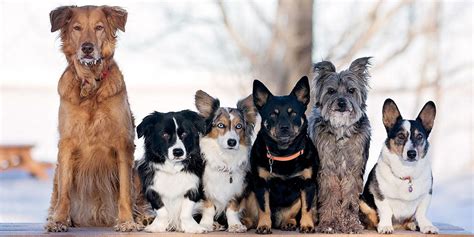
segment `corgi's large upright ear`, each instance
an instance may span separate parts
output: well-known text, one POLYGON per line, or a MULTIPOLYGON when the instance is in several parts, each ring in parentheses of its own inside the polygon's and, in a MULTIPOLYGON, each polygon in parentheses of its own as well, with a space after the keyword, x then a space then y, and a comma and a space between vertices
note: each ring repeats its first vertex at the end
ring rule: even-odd
POLYGON ((217 111, 220 106, 220 102, 218 99, 211 96, 205 92, 201 90, 197 90, 195 94, 195 105, 197 109, 202 116, 207 119, 211 119, 215 116, 215 112, 217 111))
POLYGON ((424 106, 417 117, 416 120, 420 122, 426 131, 427 135, 429 135, 433 127, 436 114, 436 107, 434 103, 435 102, 429 101, 424 106))
POLYGON ((295 96, 299 102, 303 103, 306 107, 307 106, 310 100, 310 92, 309 81, 307 76, 303 76, 297 83, 290 94, 291 95, 295 96))
POLYGON ((385 100, 382 113, 383 113, 383 123, 386 129, 387 133, 389 133, 389 132, 398 121, 403 119, 396 104, 391 98, 385 100))
POLYGON ((253 85, 253 100, 255 105, 258 110, 261 110, 265 105, 272 96, 273 98, 273 95, 272 94, 262 82, 258 80, 254 80, 253 85))
POLYGON ((242 111, 246 125, 246 130, 245 130, 247 137, 249 137, 253 135, 253 131, 257 121, 257 116, 258 112, 254 104, 253 97, 254 96, 250 95, 245 98, 237 102, 237 109, 241 111, 242 111))

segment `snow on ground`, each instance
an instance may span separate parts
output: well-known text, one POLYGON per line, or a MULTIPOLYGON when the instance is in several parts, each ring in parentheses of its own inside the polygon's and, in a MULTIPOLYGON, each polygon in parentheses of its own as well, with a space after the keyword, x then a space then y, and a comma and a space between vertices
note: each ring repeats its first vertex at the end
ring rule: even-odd
MULTIPOLYGON (((52 180, 42 181, 37 180, 22 171, 9 171, 0 173, 0 222, 43 222, 46 218, 49 205, 49 200, 52 188, 52 180)), ((473 173, 457 176, 456 180, 451 180, 440 183, 435 183, 432 203, 428 214, 433 222, 442 223, 447 223, 461 227, 471 232, 474 232, 474 217, 473 213, 474 207, 474 196, 472 192, 472 187, 474 176, 473 173)), ((52 176, 52 169, 49 174, 52 176)))

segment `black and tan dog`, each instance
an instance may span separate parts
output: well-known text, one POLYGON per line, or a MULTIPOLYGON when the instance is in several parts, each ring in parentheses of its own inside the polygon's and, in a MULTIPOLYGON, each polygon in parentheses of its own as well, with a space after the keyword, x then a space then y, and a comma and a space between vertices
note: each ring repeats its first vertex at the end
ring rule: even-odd
POLYGON ((290 94, 286 96, 274 96, 260 81, 255 80, 253 86, 253 94, 254 102, 262 118, 262 125, 251 151, 252 192, 248 198, 243 221, 249 229, 256 226, 256 234, 270 234, 272 226, 284 230, 296 230, 298 225, 297 216, 302 216, 299 220, 300 232, 307 233, 314 231, 314 225, 312 204, 316 194, 316 178, 318 163, 318 157, 315 147, 307 135, 308 122, 305 116, 305 112, 310 99, 310 92, 308 78, 303 76, 298 82, 290 94), (256 216, 258 220, 255 224, 256 216))

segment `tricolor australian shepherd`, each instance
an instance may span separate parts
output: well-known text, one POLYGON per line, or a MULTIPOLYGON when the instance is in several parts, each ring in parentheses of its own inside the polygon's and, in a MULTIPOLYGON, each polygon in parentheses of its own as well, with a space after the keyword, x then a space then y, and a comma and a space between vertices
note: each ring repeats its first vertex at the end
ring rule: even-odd
POLYGON ((432 194, 432 180, 431 161, 427 154, 429 145, 428 138, 433 126, 436 112, 435 104, 431 101, 426 103, 416 119, 410 120, 403 119, 394 101, 388 98, 383 105, 383 122, 388 135, 377 163, 371 171, 365 186, 360 210, 364 214, 361 219, 370 228, 376 227, 379 233, 388 234, 392 233, 396 227, 400 227, 404 229, 415 230, 419 229, 423 233, 438 233, 438 230, 427 217, 426 213, 429 206, 432 194))
POLYGON ((257 108, 262 120, 262 124, 251 152, 251 172, 252 194, 247 197, 244 223, 252 228, 256 223, 256 234, 270 234, 272 226, 285 230, 295 230, 299 222, 300 232, 306 233, 314 231, 313 204, 317 190, 316 185, 316 178, 318 166, 318 157, 316 149, 307 134, 308 123, 305 112, 310 99, 310 91, 308 77, 303 77, 298 82, 290 94, 285 96, 274 96, 260 81, 255 80, 253 86, 253 93, 254 103, 257 108), (252 222, 254 216, 259 218, 252 222))
POLYGON ((188 233, 205 233, 205 228, 201 227, 193 218, 194 204, 201 199, 201 178, 204 169, 199 146, 200 133, 204 132, 205 126, 204 121, 196 112, 186 111, 163 113, 155 112, 144 118, 137 128, 138 138, 144 136, 145 152, 144 158, 139 162, 138 171, 142 181, 144 194, 155 210, 157 215, 152 224, 146 227, 145 231, 151 232, 180 231, 188 233))
POLYGON ((196 106, 201 115, 205 118, 207 127, 205 136, 201 139, 200 144, 201 151, 205 162, 205 167, 203 177, 204 198, 202 216, 200 224, 209 231, 217 230, 220 226, 213 223, 224 213, 229 232, 246 232, 246 226, 241 223, 239 214, 241 209, 241 201, 247 187, 247 177, 250 169, 249 158, 251 144, 251 140, 256 120, 257 112, 251 95, 237 103, 237 108, 220 107, 220 102, 203 91, 200 90, 196 92, 195 99, 196 106))

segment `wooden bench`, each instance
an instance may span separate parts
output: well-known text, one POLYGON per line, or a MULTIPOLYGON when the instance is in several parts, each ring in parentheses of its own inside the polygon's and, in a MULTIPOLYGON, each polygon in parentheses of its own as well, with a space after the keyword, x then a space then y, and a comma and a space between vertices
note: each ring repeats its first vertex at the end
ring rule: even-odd
POLYGON ((32 149, 34 145, 27 144, 25 145, 0 145, 0 171, 4 171, 12 169, 20 169, 24 170, 32 175, 37 178, 45 181, 48 177, 46 169, 52 167, 52 165, 48 163, 43 163, 33 160, 31 153, 32 149))
MULTIPOLYGON (((105 237, 112 236, 162 236, 160 235, 169 236, 174 236, 178 237, 191 236, 190 234, 178 233, 174 232, 154 234, 155 233, 138 232, 124 233, 116 232, 111 228, 70 228, 69 232, 59 233, 45 233, 43 229, 43 224, 39 223, 0 223, 0 236, 79 236, 101 236, 105 237)), ((324 235, 334 237, 349 236, 369 236, 376 235, 388 237, 425 236, 419 232, 407 231, 395 231, 395 233, 391 235, 380 235, 373 231, 364 231, 363 233, 351 235, 338 234, 330 235, 324 235)), ((446 224, 434 223, 440 230, 440 235, 429 235, 438 237, 447 236, 472 235, 461 228, 446 224)), ((261 237, 262 235, 255 234, 255 230, 251 230, 246 233, 236 234, 224 232, 214 232, 202 235, 191 235, 194 236, 221 236, 225 237, 230 236, 248 236, 261 237)), ((293 236, 295 235, 304 236, 323 236, 323 234, 300 234, 297 232, 285 232, 277 230, 273 230, 273 234, 267 237, 293 236)))

